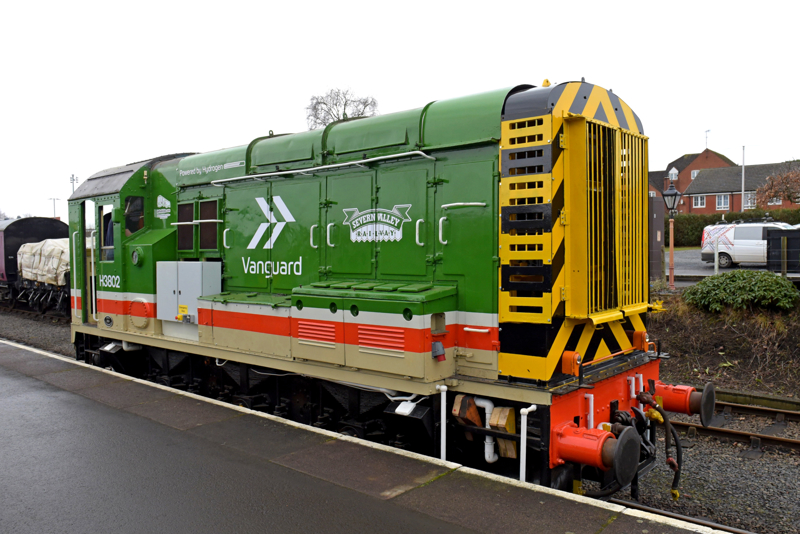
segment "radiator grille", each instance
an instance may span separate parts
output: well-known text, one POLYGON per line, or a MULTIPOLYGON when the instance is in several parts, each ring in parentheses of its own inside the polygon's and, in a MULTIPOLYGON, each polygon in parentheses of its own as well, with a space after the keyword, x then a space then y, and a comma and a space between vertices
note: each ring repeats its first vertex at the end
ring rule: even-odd
POLYGON ((647 226, 648 221, 647 198, 646 139, 599 123, 587 122, 587 202, 588 310, 589 314, 638 305, 647 302, 647 226))
POLYGON ((618 278, 620 306, 624 308, 647 302, 649 298, 648 291, 648 244, 649 240, 648 193, 648 186, 646 154, 646 139, 621 131, 620 136, 621 143, 620 160, 619 228, 620 232, 618 240, 619 259, 618 278))
POLYGON ((616 179, 618 162, 616 155, 616 132, 612 129, 589 121, 587 125, 587 187, 588 227, 588 292, 589 314, 617 307, 616 274, 615 269, 616 237, 615 233, 616 213, 616 179))

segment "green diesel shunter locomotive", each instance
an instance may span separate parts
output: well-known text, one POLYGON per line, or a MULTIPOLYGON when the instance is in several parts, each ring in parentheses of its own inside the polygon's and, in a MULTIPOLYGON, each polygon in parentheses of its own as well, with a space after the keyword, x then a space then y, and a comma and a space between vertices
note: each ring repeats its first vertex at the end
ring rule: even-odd
POLYGON ((175 154, 105 170, 86 180, 69 202, 72 258, 72 333, 77 359, 315 426, 469 464, 550 486, 581 491, 581 480, 593 479, 605 493, 630 485, 635 493, 639 474, 653 466, 656 455, 655 422, 666 410, 709 415, 714 390, 665 385, 658 380, 660 355, 646 333, 648 298, 648 218, 647 141, 637 114, 612 92, 581 81, 554 85, 545 81, 542 87, 524 86, 428 104, 410 111, 333 123, 325 128, 292 135, 268 135, 241 146, 203 154, 175 154))

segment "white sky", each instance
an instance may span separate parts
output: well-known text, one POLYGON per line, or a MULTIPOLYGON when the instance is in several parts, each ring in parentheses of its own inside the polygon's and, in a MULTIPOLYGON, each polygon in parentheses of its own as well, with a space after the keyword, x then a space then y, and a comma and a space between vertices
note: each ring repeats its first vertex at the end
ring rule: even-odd
POLYGON ((428 102, 520 84, 580 80, 611 88, 637 112, 650 139, 650 170, 660 170, 681 154, 702 151, 709 128, 708 146, 740 164, 743 144, 747 146, 746 164, 771 163, 800 157, 797 144, 798 106, 792 96, 800 85, 800 69, 796 67, 798 3, 765 1, 621 2, 540 1, 506 2, 280 2, 194 1, 76 2, 3 2, 0 38, 0 210, 11 216, 26 214, 52 216, 54 196, 58 215, 65 221, 72 173, 82 180, 103 169, 179 151, 200 152, 244 144, 273 130, 277 133, 305 131, 305 108, 311 96, 335 87, 350 88, 358 95, 374 95, 383 114, 419 107, 428 102))

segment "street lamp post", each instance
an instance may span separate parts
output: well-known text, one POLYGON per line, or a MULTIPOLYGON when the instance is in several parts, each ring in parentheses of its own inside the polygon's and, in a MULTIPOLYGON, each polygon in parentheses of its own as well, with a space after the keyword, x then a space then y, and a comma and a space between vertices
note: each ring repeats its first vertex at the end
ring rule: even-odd
POLYGON ((673 183, 671 183, 668 189, 662 192, 662 196, 669 213, 669 224, 670 232, 669 249, 670 253, 669 272, 669 289, 673 290, 675 289, 674 280, 674 216, 676 212, 676 207, 681 196, 680 192, 676 190, 673 183))
POLYGON ((48 200, 53 200, 54 218, 56 217, 56 201, 61 199, 55 198, 51 198, 48 200))

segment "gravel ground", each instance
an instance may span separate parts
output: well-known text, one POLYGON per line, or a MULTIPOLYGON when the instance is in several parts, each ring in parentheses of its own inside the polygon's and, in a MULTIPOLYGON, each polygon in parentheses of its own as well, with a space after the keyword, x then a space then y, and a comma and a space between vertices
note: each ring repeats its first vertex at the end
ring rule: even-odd
POLYGON ((70 357, 75 357, 74 348, 70 341, 70 328, 69 324, 54 322, 51 318, 22 315, 12 312, 0 307, 0 338, 21 343, 70 357))
MULTIPOLYGON (((641 502, 649 506, 761 533, 800 534, 800 454, 767 450, 761 459, 749 460, 737 457, 748 445, 735 443, 724 443, 715 438, 697 437, 692 447, 684 450, 684 466, 680 487, 681 497, 678 502, 672 501, 670 492, 672 473, 663 463, 663 433, 659 442, 660 458, 655 468, 640 481, 641 502)), ((74 358, 69 325, 56 323, 49 319, 17 315, 0 308, 0 337, 74 358)), ((748 431, 757 431, 772 422, 767 418, 745 417, 734 414, 726 427, 748 431)), ((787 429, 779 436, 800 439, 800 423, 789 423, 787 429)), ((629 499, 629 494, 618 493, 616 498, 629 499)), ((676 415, 676 420, 683 420, 684 416, 676 415)), ((697 418, 685 418, 696 423, 697 418)))
MULTIPOLYGON (((717 438, 697 437, 692 448, 684 448, 684 464, 680 485, 681 498, 676 503, 671 499, 670 490, 673 473, 663 464, 663 436, 658 443, 661 447, 659 460, 655 468, 640 481, 641 503, 652 507, 760 533, 800 534, 800 454, 766 450, 761 458, 753 460, 740 458, 739 454, 748 448, 746 444, 720 442, 717 438)), ((630 495, 618 494, 616 498, 627 499, 630 495)))

